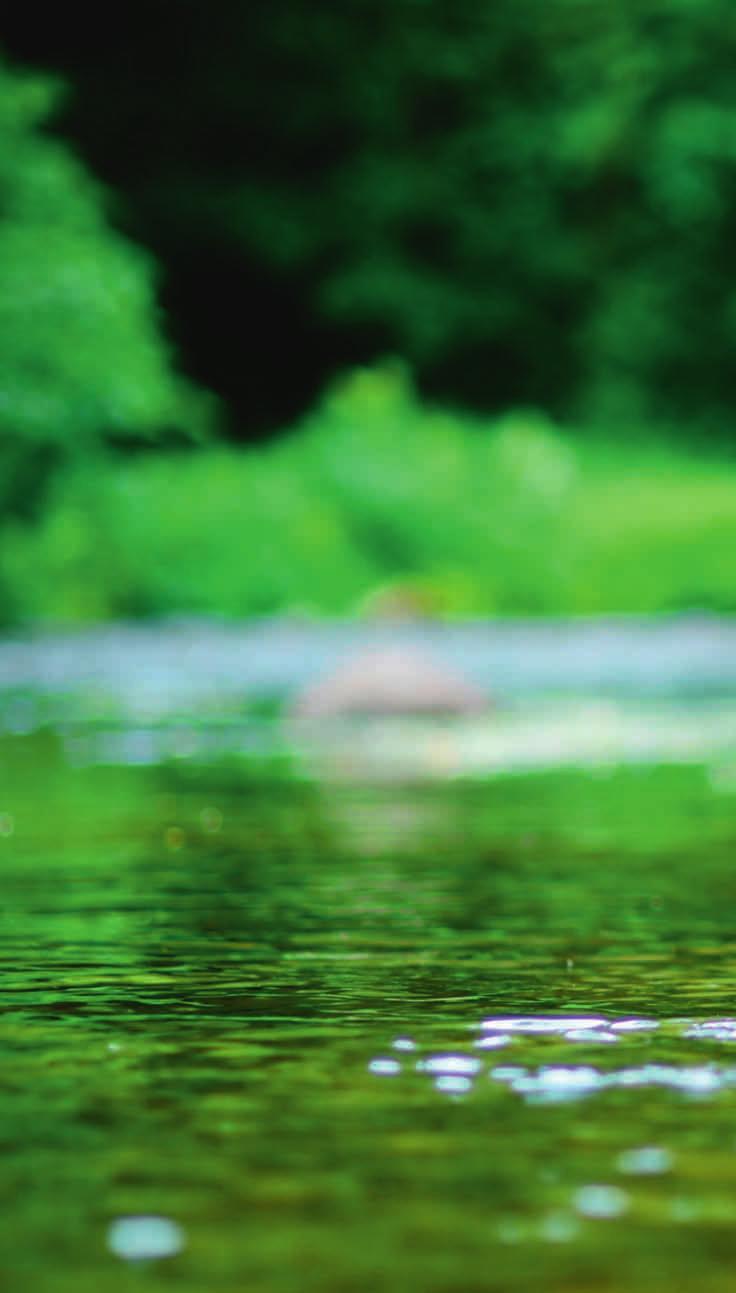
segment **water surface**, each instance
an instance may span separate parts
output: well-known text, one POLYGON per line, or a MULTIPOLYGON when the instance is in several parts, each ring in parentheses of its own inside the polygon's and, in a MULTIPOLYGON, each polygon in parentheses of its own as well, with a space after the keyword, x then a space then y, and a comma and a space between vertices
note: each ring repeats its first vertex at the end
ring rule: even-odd
POLYGON ((3 742, 0 814, 2 1017, 0 1021, 1 1263, 9 1288, 64 1293, 151 1287, 321 1293, 575 1290, 731 1289, 736 1251, 736 953, 734 941, 736 781, 703 766, 560 772, 433 786, 325 787, 283 781, 236 760, 137 767, 68 767, 59 740, 49 734, 3 742), (125 1253, 124 1219, 141 1215, 170 1222, 171 1255, 135 1260, 125 1253))

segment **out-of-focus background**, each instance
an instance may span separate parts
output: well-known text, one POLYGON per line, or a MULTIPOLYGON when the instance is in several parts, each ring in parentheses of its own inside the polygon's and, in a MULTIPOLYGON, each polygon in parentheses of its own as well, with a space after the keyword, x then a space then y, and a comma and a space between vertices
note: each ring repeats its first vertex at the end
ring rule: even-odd
POLYGON ((228 1293, 530 1293, 725 1293, 736 1265, 736 952, 736 6, 728 0, 138 0, 92 7, 22 0, 0 22, 0 1196, 0 1249, 7 1288, 35 1293, 228 1293))
POLYGON ((736 17, 724 0, 357 0, 220 0, 217 4, 153 1, 75 20, 74 9, 19 6, 3 20, 0 80, 0 623, 6 627, 178 615, 257 616, 403 612, 434 617, 736 609, 736 73, 736 17))

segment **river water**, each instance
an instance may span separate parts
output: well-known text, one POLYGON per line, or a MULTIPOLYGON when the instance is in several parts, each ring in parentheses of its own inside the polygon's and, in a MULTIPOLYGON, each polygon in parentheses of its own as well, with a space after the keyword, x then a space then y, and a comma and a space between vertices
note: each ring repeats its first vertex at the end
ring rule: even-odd
POLYGON ((289 750, 318 775, 358 778, 432 778, 557 765, 729 758, 736 749, 736 621, 707 615, 682 615, 653 620, 624 617, 602 620, 433 624, 263 622, 254 626, 193 621, 153 626, 111 625, 95 630, 0 641, 0 731, 22 733, 49 725, 64 733, 70 760, 153 764, 170 757, 233 755, 260 758, 289 750), (274 721, 274 715, 306 687, 367 650, 397 645, 431 659, 485 690, 493 706, 488 715, 446 724, 396 720, 357 725, 274 721))
POLYGON ((435 623, 346 622, 278 620, 247 624, 192 620, 151 625, 115 624, 66 633, 48 633, 0 641, 0 691, 32 692, 58 702, 75 698, 92 706, 106 704, 124 716, 150 719, 187 715, 214 718, 259 698, 286 695, 330 670, 353 651, 399 643, 430 651, 441 661, 461 672, 502 703, 533 697, 568 694, 695 698, 736 694, 736 619, 703 614, 682 614, 652 619, 624 616, 601 619, 435 623))
MULTIPOLYGON (((314 777, 315 737, 297 765, 242 752, 191 661, 188 701, 180 677, 154 714, 146 669, 118 659, 119 689, 102 686, 114 659, 79 639, 73 664, 67 641, 3 646, 5 736, 0 739, 0 864, 2 868, 0 1017, 0 1271, 7 1289, 84 1293, 163 1287, 272 1293, 513 1293, 517 1290, 584 1291, 731 1290, 736 1252, 736 771, 727 733, 702 733, 729 709, 729 651, 690 655, 691 673, 667 658, 680 686, 641 687, 643 662, 621 654, 617 683, 577 698, 545 686, 504 689, 509 727, 548 714, 608 713, 695 714, 702 744, 669 759, 661 746, 636 759, 618 750, 592 759, 576 740, 565 757, 532 762, 533 773, 508 758, 470 778, 459 754, 429 779, 413 764, 398 776, 314 777), (123 740, 142 732, 154 735, 137 759, 123 740)), ((467 748, 449 725, 441 738, 467 748)), ((730 626, 708 626, 729 643, 730 626)))

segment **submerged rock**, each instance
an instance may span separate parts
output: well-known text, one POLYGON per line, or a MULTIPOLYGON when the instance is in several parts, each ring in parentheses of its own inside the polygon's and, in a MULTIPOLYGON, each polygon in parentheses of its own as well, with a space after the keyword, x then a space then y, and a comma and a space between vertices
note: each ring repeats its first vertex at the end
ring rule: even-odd
POLYGON ((486 693, 416 647, 400 645, 368 649, 350 657, 329 676, 304 688, 292 703, 291 712, 296 717, 325 718, 350 716, 479 714, 488 710, 492 702, 486 693))

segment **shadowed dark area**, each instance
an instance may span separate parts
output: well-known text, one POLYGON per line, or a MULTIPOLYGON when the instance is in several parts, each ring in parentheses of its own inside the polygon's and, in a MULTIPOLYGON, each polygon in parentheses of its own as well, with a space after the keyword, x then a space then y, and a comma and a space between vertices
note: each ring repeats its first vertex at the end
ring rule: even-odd
POLYGON ((186 0, 178 6, 174 22, 169 4, 131 5, 118 13, 115 23, 51 12, 41 17, 33 5, 10 13, 2 34, 5 48, 15 59, 68 75, 74 87, 55 116, 54 127, 70 140, 115 194, 112 210, 115 223, 154 252, 160 267, 159 299, 166 313, 167 331, 188 377, 217 392, 226 405, 222 431, 236 441, 259 440, 300 416, 335 372, 393 350, 391 330, 379 324, 338 325, 315 314, 314 301, 329 263, 329 251, 297 272, 270 264, 244 241, 231 191, 248 173, 268 175, 274 165, 295 184, 319 187, 322 175, 348 145, 340 126, 302 148, 294 140, 285 157, 278 154, 279 92, 299 93, 277 49, 269 57, 263 30, 273 17, 273 5, 224 5, 209 14, 186 0))
POLYGON ((560 417, 591 417, 606 424, 653 418, 705 436, 730 436, 732 323, 727 284, 733 264, 730 212, 734 197, 727 141, 733 109, 729 80, 734 38, 723 0, 687 7, 656 1, 618 11, 579 7, 573 0, 506 0, 495 6, 468 0, 452 13, 438 0, 352 0, 338 7, 292 0, 225 1, 212 13, 190 0, 170 4, 126 5, 111 25, 100 16, 17 7, 4 23, 3 41, 10 58, 63 74, 72 86, 55 125, 115 193, 115 221, 157 255, 169 330, 187 374, 218 392, 230 409, 225 428, 234 439, 256 439, 305 411, 324 382, 349 364, 398 353, 410 361, 423 391, 487 411, 533 403, 560 417))

